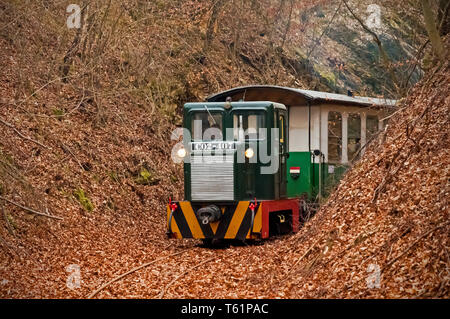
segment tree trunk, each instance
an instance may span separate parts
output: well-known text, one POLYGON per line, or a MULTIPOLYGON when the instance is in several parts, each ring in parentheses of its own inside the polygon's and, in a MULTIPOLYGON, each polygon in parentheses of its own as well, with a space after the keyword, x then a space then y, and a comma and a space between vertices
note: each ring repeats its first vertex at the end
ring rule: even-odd
POLYGON ((420 0, 422 6, 425 24, 426 29, 435 54, 440 60, 444 61, 444 50, 442 41, 437 28, 435 20, 435 16, 431 8, 429 0, 420 0))
POLYGON ((69 48, 66 52, 65 56, 63 58, 63 63, 60 68, 62 75, 62 81, 67 83, 67 78, 69 75, 70 67, 72 63, 73 58, 79 50, 79 46, 86 34, 86 24, 87 10, 89 2, 83 4, 81 11, 81 26, 77 29, 76 34, 69 48))
POLYGON ((212 8, 212 12, 210 18, 208 22, 206 34, 206 38, 205 40, 203 52, 206 53, 211 44, 213 39, 214 31, 218 16, 221 9, 223 5, 223 0, 213 0, 212 8))

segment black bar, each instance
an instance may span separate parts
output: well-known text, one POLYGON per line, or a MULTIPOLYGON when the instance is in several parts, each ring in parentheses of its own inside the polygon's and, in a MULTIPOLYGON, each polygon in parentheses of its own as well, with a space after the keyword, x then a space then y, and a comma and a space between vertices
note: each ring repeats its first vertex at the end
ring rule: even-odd
POLYGON ((393 316, 392 309, 399 310, 402 318, 411 314, 417 314, 421 310, 426 310, 427 317, 433 317, 433 311, 439 319, 445 314, 449 304, 448 299, 406 300, 324 300, 300 300, 260 299, 252 300, 230 299, 204 300, 200 299, 190 300, 60 300, 8 300, 2 299, 0 303, 2 310, 5 314, 10 313, 17 317, 22 313, 27 314, 40 312, 46 316, 54 314, 60 318, 70 313, 70 317, 81 318, 88 317, 98 310, 104 318, 111 314, 118 315, 119 310, 123 310, 126 317, 147 318, 272 318, 290 319, 299 318, 336 318, 340 317, 377 318, 385 318, 389 316, 393 316))
POLYGON ((182 236, 184 238, 193 238, 193 236, 183 213, 180 206, 174 211, 173 217, 175 220, 182 236))

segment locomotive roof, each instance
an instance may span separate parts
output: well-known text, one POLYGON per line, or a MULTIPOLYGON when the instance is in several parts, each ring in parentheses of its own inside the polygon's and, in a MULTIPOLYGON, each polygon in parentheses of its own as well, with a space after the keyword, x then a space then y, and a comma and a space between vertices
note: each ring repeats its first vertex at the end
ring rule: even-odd
MULTIPOLYGON (((280 103, 269 101, 248 101, 244 102, 242 101, 240 102, 231 102, 233 109, 240 108, 266 107, 273 105, 274 108, 278 109, 282 109, 286 110, 286 106, 280 103)), ((183 106, 187 109, 198 108, 204 108, 205 104, 208 107, 223 106, 224 102, 222 101, 216 101, 212 102, 197 102, 187 103, 183 106)))
POLYGON ((233 101, 240 100, 250 101, 265 100, 278 102, 288 106, 304 105, 310 102, 313 104, 327 103, 357 105, 365 107, 376 107, 395 106, 397 100, 368 97, 355 96, 317 91, 300 89, 287 87, 264 85, 252 85, 239 87, 228 90, 209 96, 206 100, 209 102, 214 102, 225 101, 226 97, 231 97, 233 101))

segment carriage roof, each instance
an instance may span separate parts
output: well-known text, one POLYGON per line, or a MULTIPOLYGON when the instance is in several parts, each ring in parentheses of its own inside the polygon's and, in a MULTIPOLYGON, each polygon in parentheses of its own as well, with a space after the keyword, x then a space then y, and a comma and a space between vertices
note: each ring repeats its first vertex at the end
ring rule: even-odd
POLYGON ((264 85, 253 85, 249 86, 243 86, 220 92, 210 96, 205 99, 209 102, 216 102, 225 101, 227 97, 231 97, 233 101, 260 101, 260 100, 277 102, 289 106, 305 105, 309 103, 314 104, 322 104, 326 103, 335 104, 354 105, 364 107, 392 107, 396 105, 396 100, 380 98, 355 96, 317 91, 300 89, 287 87, 264 85))

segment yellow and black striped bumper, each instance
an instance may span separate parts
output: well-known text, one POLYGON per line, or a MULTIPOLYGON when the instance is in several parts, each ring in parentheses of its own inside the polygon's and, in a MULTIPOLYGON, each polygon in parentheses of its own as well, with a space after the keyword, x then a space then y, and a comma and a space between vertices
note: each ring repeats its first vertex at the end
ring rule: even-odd
POLYGON ((251 201, 242 201, 227 205, 219 206, 222 212, 221 220, 207 224, 203 224, 197 217, 195 213, 202 206, 193 204, 187 201, 175 202, 177 208, 172 211, 169 205, 167 207, 167 224, 169 236, 173 238, 219 239, 238 239, 242 240, 256 238, 261 238, 262 226, 262 206, 259 202, 252 212, 249 206, 251 201), (252 223, 252 214, 253 216, 253 226, 252 223))

